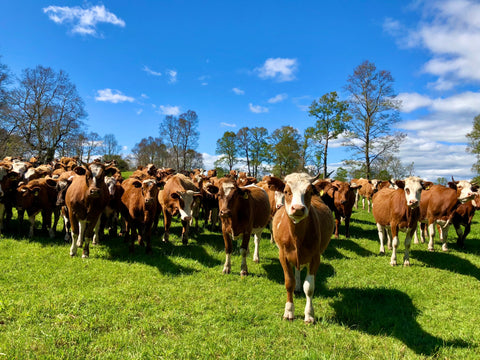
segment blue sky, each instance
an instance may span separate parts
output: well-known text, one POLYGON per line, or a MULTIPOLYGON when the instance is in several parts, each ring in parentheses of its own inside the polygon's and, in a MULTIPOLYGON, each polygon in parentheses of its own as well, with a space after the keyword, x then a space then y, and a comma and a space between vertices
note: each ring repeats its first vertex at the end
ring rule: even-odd
MULTIPOLYGON (((306 110, 313 100, 330 91, 337 91, 343 100, 347 96, 342 89, 354 68, 365 60, 373 61, 379 69, 390 70, 395 80, 394 88, 403 101, 402 120, 396 127, 408 135, 398 154, 404 163, 414 162, 416 174, 432 181, 439 177, 472 178, 471 167, 476 158, 466 152, 466 135, 471 129, 473 117, 480 114, 480 3, 476 1, 345 1, 104 1, 19 0, 3 2, 0 14, 0 59, 18 76, 23 69, 43 65, 67 72, 85 102, 89 130, 101 134, 114 133, 125 154, 144 137, 159 135, 159 124, 166 115, 195 110, 199 117, 200 142, 197 151, 203 153, 206 167, 210 168, 215 158, 215 142, 228 130, 235 131, 244 126, 265 126, 270 132, 284 125, 291 125, 302 131, 313 123, 306 110)), ((350 157, 338 140, 331 148, 329 160, 332 169, 350 157)))

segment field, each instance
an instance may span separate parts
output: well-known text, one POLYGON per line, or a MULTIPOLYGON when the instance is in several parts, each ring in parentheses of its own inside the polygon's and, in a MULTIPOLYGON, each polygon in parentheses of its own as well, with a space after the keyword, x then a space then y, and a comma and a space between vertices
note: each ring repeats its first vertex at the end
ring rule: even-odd
MULTIPOLYGON (((454 230, 450 229, 450 252, 443 253, 437 240, 435 252, 428 252, 426 244, 412 245, 411 268, 389 266, 390 250, 385 257, 377 255, 379 248, 373 217, 365 211, 356 210, 351 225, 352 239, 333 239, 324 256, 317 278, 313 303, 317 322, 313 325, 303 324, 304 294, 295 296, 295 320, 290 322, 282 320, 286 295, 276 247, 270 243, 270 234, 265 230, 261 244, 259 265, 248 259, 249 277, 240 277, 240 256, 237 248, 232 259, 232 274, 223 276, 224 248, 222 234, 205 231, 193 235, 188 246, 181 245, 179 222, 174 223, 170 244, 160 243, 161 232, 154 237, 154 254, 149 256, 138 245, 132 255, 121 239, 107 239, 100 245, 91 247, 89 259, 69 256, 69 245, 63 242, 59 224, 56 240, 38 232, 32 240, 25 238, 27 230, 14 221, 12 231, 0 239, 0 359, 214 359, 457 359, 478 359, 480 355, 480 230, 477 217, 463 251, 456 248, 454 230)), ((403 262, 403 233, 398 262, 403 262)))

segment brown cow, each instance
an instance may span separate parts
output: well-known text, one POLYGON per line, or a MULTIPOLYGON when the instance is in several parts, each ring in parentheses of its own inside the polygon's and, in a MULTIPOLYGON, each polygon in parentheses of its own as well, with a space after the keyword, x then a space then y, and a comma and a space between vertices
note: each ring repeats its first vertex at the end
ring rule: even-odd
POLYGON ((385 235, 389 236, 391 231, 393 250, 390 263, 393 266, 397 265, 396 251, 399 244, 398 233, 400 231, 406 232, 405 243, 404 266, 409 266, 409 252, 411 239, 415 232, 417 227, 417 223, 420 217, 420 201, 423 196, 422 192, 425 188, 424 181, 417 177, 410 177, 401 182, 401 180, 395 181, 399 189, 384 188, 376 193, 373 197, 373 206, 372 210, 377 226, 380 243, 380 253, 384 255, 385 251, 384 245, 385 235))
POLYGON ((11 209, 13 205, 13 199, 10 195, 16 189, 17 183, 17 174, 10 172, 11 168, 11 164, 2 161, 0 164, 0 236, 2 235, 3 227, 3 221, 7 208, 11 209))
POLYGON ((278 191, 274 189, 283 187, 283 182, 281 179, 274 176, 267 175, 263 177, 261 182, 257 183, 257 187, 258 186, 265 190, 268 196, 270 204, 271 214, 271 219, 268 225, 271 232, 271 244, 275 243, 273 237, 272 224, 273 218, 277 210, 284 205, 284 196, 283 191, 278 191))
POLYGON ((190 224, 192 217, 192 209, 194 198, 201 196, 199 190, 195 185, 190 178, 182 174, 176 174, 167 179, 163 190, 159 191, 158 196, 158 200, 164 214, 164 231, 163 241, 169 241, 169 231, 172 217, 178 214, 180 214, 182 225, 182 242, 184 245, 188 244, 188 235, 190 224))
POLYGON ((425 224, 427 224, 429 236, 428 251, 434 251, 435 224, 439 225, 439 233, 443 251, 448 251, 447 241, 448 231, 456 208, 461 204, 473 199, 479 187, 465 180, 460 181, 453 181, 448 183, 448 187, 441 185, 434 185, 422 194, 422 200, 420 203, 420 221, 422 222, 421 241, 425 241, 425 224))
POLYGON ((345 225, 345 237, 350 238, 349 226, 353 208, 355 201, 355 191, 359 191, 361 185, 353 183, 351 184, 339 181, 318 180, 314 184, 320 194, 322 199, 329 208, 334 212, 335 218, 335 238, 339 238, 339 231, 341 220, 344 219, 345 225))
POLYGON ((42 230, 48 230, 50 238, 55 238, 55 232, 60 213, 60 209, 56 204, 57 196, 56 181, 48 178, 41 178, 39 179, 32 180, 26 184, 22 184, 17 189, 16 205, 18 210, 26 211, 30 221, 29 237, 33 237, 34 234, 35 220, 36 215, 40 212, 42 213, 42 230), (52 213, 54 216, 54 222, 52 228, 52 213))
POLYGON ((93 238, 95 226, 96 226, 100 216, 108 202, 108 190, 103 177, 112 175, 113 171, 105 171, 105 166, 99 162, 94 162, 86 166, 78 166, 73 170, 76 174, 66 193, 65 201, 68 211, 71 226, 72 240, 72 244, 70 250, 70 256, 76 256, 77 248, 83 246, 82 258, 89 257, 89 246, 90 242, 93 238))
POLYGON ((357 185, 361 185, 361 187, 357 190, 356 195, 355 204, 355 208, 358 209, 358 201, 361 196, 362 198, 362 209, 365 209, 365 202, 367 202, 367 212, 370 212, 370 210, 373 194, 377 191, 377 187, 380 181, 375 179, 371 180, 361 178, 359 179, 352 179, 351 184, 355 183, 357 185))
POLYGON ((124 191, 121 197, 121 213, 125 221, 126 229, 126 236, 129 241, 129 251, 133 253, 135 240, 138 239, 139 245, 144 246, 146 243, 146 253, 152 253, 151 236, 152 227, 156 217, 157 209, 158 185, 155 178, 145 179, 141 181, 135 178, 130 178, 122 181, 122 187, 124 191))
MULTIPOLYGON (((300 270, 304 265, 308 267, 307 273, 303 287, 306 296, 305 317, 305 323, 315 323, 312 301, 315 285, 315 276, 320 264, 321 255, 327 247, 330 241, 334 225, 332 212, 316 194, 316 190, 312 183, 317 179, 305 173, 293 173, 285 177, 284 191, 285 197, 285 205, 276 212, 273 221, 273 232, 275 241, 279 249, 279 259, 283 269, 287 294, 287 299, 283 319, 294 320, 294 314, 293 291, 301 291, 300 270), (291 267, 295 268, 295 273, 291 267)), ((282 191, 280 186, 276 191, 282 191)))
POLYGON ((101 215, 99 225, 95 230, 95 234, 93 240, 93 244, 97 244, 101 239, 104 236, 105 228, 108 227, 108 232, 110 237, 115 237, 117 234, 118 216, 120 212, 122 201, 121 199, 124 192, 124 188, 122 187, 122 183, 116 179, 114 173, 114 176, 106 176, 104 181, 107 186, 109 197, 108 202, 105 209, 101 215))
POLYGON ((249 247, 250 235, 254 235, 255 248, 252 261, 259 262, 259 243, 262 231, 270 220, 270 205, 268 196, 264 190, 255 185, 251 185, 244 187, 239 187, 235 180, 227 177, 221 179, 217 182, 218 186, 212 185, 209 186, 209 192, 216 193, 219 203, 219 211, 221 219, 223 236, 225 245, 226 259, 223 270, 224 275, 230 273, 231 269, 232 240, 242 237, 242 242, 240 252, 242 257, 241 270, 240 274, 243 276, 248 275, 248 270, 246 261, 246 257, 249 247))
POLYGON ((456 208, 452 217, 452 224, 454 225, 457 235, 457 246, 461 248, 465 248, 465 240, 469 233, 471 228, 471 223, 475 214, 476 210, 480 209, 480 195, 476 194, 474 199, 460 205, 456 208), (462 231, 461 226, 464 226, 464 231, 462 231))

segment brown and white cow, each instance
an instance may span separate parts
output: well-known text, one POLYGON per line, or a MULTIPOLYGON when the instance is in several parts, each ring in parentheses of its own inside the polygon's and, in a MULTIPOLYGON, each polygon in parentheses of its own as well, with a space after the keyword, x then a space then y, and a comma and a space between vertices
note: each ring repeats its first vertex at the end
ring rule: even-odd
POLYGON ((218 186, 213 185, 209 186, 209 191, 217 194, 219 205, 219 210, 222 226, 222 230, 225 246, 226 258, 223 270, 224 275, 231 272, 231 256, 233 249, 232 240, 242 238, 242 242, 240 247, 240 251, 242 258, 240 274, 243 276, 248 275, 248 269, 246 261, 246 257, 249 247, 250 235, 254 235, 255 248, 252 261, 259 262, 259 245, 261 234, 263 230, 270 220, 270 203, 267 193, 262 189, 255 185, 251 185, 244 187, 240 187, 233 178, 226 177, 221 179, 217 182, 218 186))
POLYGON ((345 237, 350 238, 349 226, 353 208, 355 201, 355 192, 362 186, 354 183, 351 184, 337 180, 333 181, 325 180, 317 180, 314 184, 320 194, 323 201, 334 213, 335 217, 335 238, 339 238, 339 231, 341 220, 344 219, 345 225, 345 237))
POLYGON ((35 218, 38 213, 42 212, 42 230, 48 230, 50 238, 55 238, 55 232, 60 213, 60 208, 56 205, 57 197, 57 184, 55 180, 48 178, 33 179, 26 184, 20 185, 17 189, 16 205, 18 210, 22 211, 26 211, 30 221, 29 238, 34 236, 35 218), (52 213, 54 216, 54 222, 52 227, 52 213))
MULTIPOLYGON (((276 211, 273 221, 273 232, 275 241, 279 249, 279 259, 283 269, 287 294, 287 299, 283 319, 294 320, 294 314, 293 291, 301 291, 300 268, 308 267, 307 274, 303 285, 303 289, 306 296, 305 317, 305 323, 314 323, 315 319, 312 301, 315 285, 315 277, 321 261, 321 255, 327 247, 330 241, 334 225, 332 212, 317 195, 317 191, 312 183, 317 179, 305 173, 293 173, 285 177, 285 182, 283 191, 285 195, 285 205, 276 211)), ((280 186, 276 191, 282 191, 280 186)))
POLYGON ((198 197, 201 196, 199 190, 195 185, 190 178, 182 174, 176 174, 167 179, 163 190, 160 190, 158 194, 158 200, 164 215, 164 231, 163 241, 169 241, 169 233, 172 217, 179 214, 182 222, 182 242, 184 245, 188 244, 188 236, 190 224, 192 217, 192 208, 194 201, 194 197, 198 197))
POLYGON ((385 234, 388 238, 391 232, 393 249, 390 264, 393 266, 397 265, 397 260, 396 253, 399 242, 398 235, 399 231, 406 232, 405 243, 404 266, 409 266, 409 251, 412 237, 416 230, 418 221, 420 217, 420 202, 423 197, 422 191, 426 188, 423 180, 417 177, 409 177, 403 181, 398 179, 396 182, 398 189, 384 188, 377 192, 373 197, 373 206, 372 211, 377 227, 380 243, 380 253, 385 255, 385 249, 384 245, 385 239, 385 234))
POLYGON ((122 187, 124 191, 121 197, 121 212, 126 224, 126 236, 129 241, 129 251, 133 253, 135 240, 142 246, 146 245, 146 253, 152 253, 151 235, 152 227, 156 218, 156 214, 158 209, 158 194, 159 186, 155 178, 145 179, 141 181, 135 178, 130 178, 122 181, 122 187))
POLYGON ((367 212, 370 212, 371 204, 373 195, 377 191, 377 187, 380 181, 375 179, 371 180, 361 178, 359 179, 354 179, 350 182, 353 186, 353 182, 357 185, 361 185, 361 187, 357 189, 355 203, 355 208, 358 209, 358 201, 361 196, 362 198, 362 209, 365 209, 365 201, 367 204, 367 212))
POLYGON ((107 205, 109 197, 107 187, 104 181, 104 177, 111 175, 110 171, 105 171, 105 165, 99 162, 94 162, 86 166, 78 166, 73 170, 76 174, 66 193, 65 201, 68 211, 71 226, 72 242, 70 250, 70 255, 75 257, 78 247, 83 247, 82 258, 89 257, 89 245, 94 235, 94 230, 101 214, 107 205))
POLYGON ((456 209, 451 219, 456 231, 457 235, 457 246, 461 248, 465 248, 465 240, 470 232, 471 226, 472 221, 475 214, 475 211, 480 209, 480 196, 478 193, 473 200, 468 201, 464 204, 460 204, 456 209), (461 226, 464 226, 464 231, 462 231, 461 226))
POLYGON ((271 243, 275 243, 273 237, 272 224, 273 218, 277 210, 284 205, 284 195, 283 191, 274 190, 283 187, 283 182, 281 179, 274 176, 267 175, 263 177, 261 182, 257 183, 257 187, 258 186, 265 190, 268 196, 270 204, 271 214, 271 219, 269 223, 269 227, 271 232, 271 243))
POLYGON ((448 183, 448 187, 441 185, 434 185, 429 187, 429 189, 422 194, 422 199, 420 203, 420 221, 422 222, 421 241, 425 243, 425 223, 428 227, 429 238, 428 251, 434 251, 435 226, 439 225, 439 233, 443 251, 448 251, 447 241, 448 231, 455 211, 459 205, 473 199, 478 190, 478 186, 472 185, 469 181, 463 180, 458 181, 453 181, 448 183))

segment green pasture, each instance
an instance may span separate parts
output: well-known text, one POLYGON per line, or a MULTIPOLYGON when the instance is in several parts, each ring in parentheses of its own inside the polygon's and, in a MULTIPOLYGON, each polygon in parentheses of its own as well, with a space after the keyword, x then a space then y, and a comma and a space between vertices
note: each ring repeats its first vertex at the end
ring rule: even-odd
MULTIPOLYGON (((26 221, 22 227, 14 220, 9 231, 0 239, 0 359, 425 359, 480 359, 480 227, 477 217, 466 243, 466 251, 455 246, 454 229, 450 230, 449 252, 443 253, 437 239, 435 252, 428 252, 426 244, 412 245, 410 268, 389 266, 391 252, 379 257, 378 239, 372 215, 358 209, 354 213, 351 227, 352 239, 333 239, 324 255, 317 277, 313 303, 317 322, 313 325, 303 324, 305 295, 295 296, 295 319, 292 323, 282 319, 286 296, 277 248, 270 243, 270 234, 265 230, 260 249, 260 263, 253 263, 248 257, 249 277, 240 277, 240 255, 237 247, 232 258, 232 274, 223 276, 224 248, 222 234, 205 231, 192 234, 189 245, 183 246, 179 237, 181 229, 178 221, 174 223, 169 245, 161 242, 162 229, 153 238, 154 254, 149 256, 137 245, 134 254, 129 254, 127 245, 119 238, 106 239, 99 245, 90 247, 90 259, 69 256, 69 244, 63 243, 61 220, 54 240, 37 230, 35 238, 27 239, 26 221)), ((403 263, 403 233, 398 262, 403 263)))

